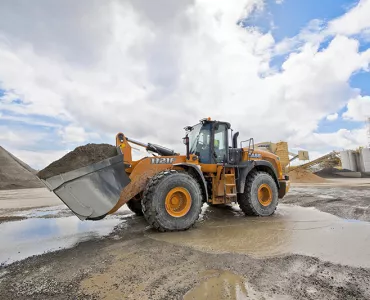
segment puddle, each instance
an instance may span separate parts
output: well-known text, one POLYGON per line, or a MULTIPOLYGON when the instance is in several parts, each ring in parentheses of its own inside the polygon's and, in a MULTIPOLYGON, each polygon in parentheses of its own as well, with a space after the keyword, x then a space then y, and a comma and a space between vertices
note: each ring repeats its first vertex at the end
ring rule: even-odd
POLYGON ((209 272, 202 274, 206 276, 209 274, 211 277, 205 280, 199 285, 194 288, 185 294, 184 300, 203 299, 227 299, 234 300, 245 299, 248 297, 248 293, 246 285, 243 278, 235 274, 228 271, 224 271, 220 272, 216 271, 207 271, 209 272))
POLYGON ((41 254, 45 252, 54 251, 63 248, 68 248, 72 247, 78 243, 87 240, 97 238, 110 234, 115 226, 123 222, 119 217, 111 216, 99 221, 81 221, 75 216, 70 217, 54 218, 33 218, 20 221, 7 222, 0 224, 0 264, 6 264, 29 257, 29 256, 41 254))
MULTIPOLYGON (((210 300, 219 299, 240 300, 251 299, 249 300, 260 299, 272 299, 271 297, 262 294, 254 289, 240 276, 229 271, 219 270, 209 270, 202 273, 203 281, 185 294, 183 300, 195 300, 199 299, 210 300)), ((290 297, 282 295, 276 295, 275 293, 273 299, 286 300, 291 299, 290 297)))
POLYGON ((317 257, 326 261, 360 267, 370 267, 370 222, 349 222, 327 213, 321 212, 315 209, 280 204, 275 215, 265 218, 244 217, 242 213, 235 208, 231 210, 218 210, 210 209, 203 215, 204 221, 198 223, 194 229, 182 232, 172 232, 164 234, 149 231, 145 234, 154 239, 191 247, 206 252, 225 253, 232 252, 246 254, 259 258, 291 254, 299 254, 317 257))

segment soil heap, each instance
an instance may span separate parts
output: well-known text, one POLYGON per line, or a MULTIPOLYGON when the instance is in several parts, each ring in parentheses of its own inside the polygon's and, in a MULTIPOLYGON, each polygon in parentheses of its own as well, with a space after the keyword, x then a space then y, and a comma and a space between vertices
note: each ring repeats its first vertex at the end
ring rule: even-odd
POLYGON ((36 171, 19 159, 0 146, 0 190, 16 189, 33 188, 40 188, 44 186, 38 179, 35 175, 36 171))
MULTIPOLYGON (((324 178, 352 178, 354 177, 349 174, 354 173, 354 172, 350 170, 344 169, 328 168, 324 168, 319 171, 314 173, 317 175, 324 178)), ((366 174, 367 173, 361 173, 361 177, 367 177, 366 174)))
POLYGON ((325 179, 318 176, 305 169, 299 168, 296 169, 291 171, 288 174, 291 182, 296 183, 322 183, 326 181, 325 179))
POLYGON ((80 168, 84 167, 108 158, 113 157, 117 155, 117 147, 107 144, 88 144, 86 145, 78 147, 61 158, 59 160, 55 161, 45 168, 39 172, 38 172, 37 176, 42 179, 44 179, 64 173, 80 168))

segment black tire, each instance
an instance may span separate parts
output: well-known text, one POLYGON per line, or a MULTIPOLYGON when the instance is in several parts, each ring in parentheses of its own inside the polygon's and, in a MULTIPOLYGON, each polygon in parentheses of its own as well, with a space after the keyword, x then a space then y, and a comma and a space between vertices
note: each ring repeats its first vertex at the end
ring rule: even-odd
POLYGON ((208 202, 206 202, 207 205, 211 207, 220 208, 227 208, 231 206, 228 204, 215 204, 208 202))
POLYGON ((138 216, 143 216, 142 205, 140 200, 136 200, 132 199, 127 202, 127 204, 128 208, 138 216))
POLYGON ((169 170, 157 173, 149 182, 142 198, 142 205, 144 216, 150 225, 154 228, 160 231, 176 231, 185 230, 191 227, 199 217, 202 205, 202 192, 198 182, 193 177, 186 173, 173 170, 169 170), (188 191, 191 197, 191 205, 189 211, 184 216, 176 217, 171 216, 166 210, 165 201, 167 195, 174 187, 183 187, 188 191))
POLYGON ((241 209, 246 215, 253 216, 268 216, 272 215, 275 211, 278 203, 278 189, 275 181, 271 175, 265 172, 252 171, 248 176, 246 180, 244 193, 238 195, 238 203, 241 209), (258 199, 258 188, 263 184, 267 184, 271 188, 272 194, 272 200, 270 204, 266 206, 262 205, 258 199))

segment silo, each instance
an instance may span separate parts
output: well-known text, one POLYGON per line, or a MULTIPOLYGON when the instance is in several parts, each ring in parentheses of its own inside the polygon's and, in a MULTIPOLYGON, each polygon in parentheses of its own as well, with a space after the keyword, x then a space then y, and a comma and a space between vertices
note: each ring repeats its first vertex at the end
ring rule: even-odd
POLYGON ((342 151, 341 150, 340 155, 342 166, 343 169, 350 169, 349 156, 348 151, 342 151))
POLYGON ((351 150, 341 151, 340 154, 341 158, 342 166, 343 169, 347 169, 353 171, 357 171, 356 154, 357 153, 351 150))
POLYGON ((362 149, 361 153, 363 165, 363 172, 370 172, 370 148, 365 148, 363 149, 362 149))
POLYGON ((364 166, 362 152, 360 151, 361 152, 356 152, 356 158, 357 170, 360 172, 365 172, 364 170, 364 166))
POLYGON ((358 154, 354 151, 348 150, 349 151, 349 155, 350 169, 351 171, 355 171, 356 172, 358 170, 356 157, 357 155, 358 154))

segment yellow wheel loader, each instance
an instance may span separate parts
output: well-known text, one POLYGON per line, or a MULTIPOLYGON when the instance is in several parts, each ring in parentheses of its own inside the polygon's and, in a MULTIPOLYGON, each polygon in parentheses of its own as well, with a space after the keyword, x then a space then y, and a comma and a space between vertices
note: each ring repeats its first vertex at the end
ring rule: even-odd
POLYGON ((186 135, 183 139, 186 149, 186 155, 180 155, 169 149, 158 145, 142 143, 129 138, 122 133, 116 135, 116 144, 119 154, 89 166, 42 180, 80 219, 97 220, 115 212, 125 204, 137 215, 143 215, 151 226, 160 231, 170 231, 185 230, 192 226, 198 218, 203 204, 222 205, 237 202, 245 215, 268 216, 273 215, 279 200, 289 191, 289 179, 283 172, 278 156, 262 150, 255 150, 253 139, 238 143, 238 131, 234 135, 228 122, 215 121, 208 118, 195 125, 186 127, 186 135), (130 143, 142 146, 154 156, 132 161, 132 149, 130 143))

